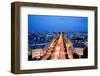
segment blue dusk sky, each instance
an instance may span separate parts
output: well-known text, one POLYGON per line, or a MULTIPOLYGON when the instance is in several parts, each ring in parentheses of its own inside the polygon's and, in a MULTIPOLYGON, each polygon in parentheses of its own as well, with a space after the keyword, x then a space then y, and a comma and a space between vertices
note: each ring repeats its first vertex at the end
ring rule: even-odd
POLYGON ((69 16, 58 16, 44 15, 28 15, 28 32, 67 32, 74 31, 72 32, 78 31, 82 31, 87 32, 88 30, 88 17, 83 17, 69 16))

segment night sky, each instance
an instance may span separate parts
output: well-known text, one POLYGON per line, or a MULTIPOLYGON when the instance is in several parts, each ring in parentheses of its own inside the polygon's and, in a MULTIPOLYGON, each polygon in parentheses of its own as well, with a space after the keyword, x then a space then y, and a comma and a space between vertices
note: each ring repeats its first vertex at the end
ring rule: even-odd
POLYGON ((44 15, 28 15, 28 32, 67 32, 74 31, 72 32, 78 31, 82 31, 87 32, 88 30, 88 17, 83 17, 69 16, 58 16, 44 15))

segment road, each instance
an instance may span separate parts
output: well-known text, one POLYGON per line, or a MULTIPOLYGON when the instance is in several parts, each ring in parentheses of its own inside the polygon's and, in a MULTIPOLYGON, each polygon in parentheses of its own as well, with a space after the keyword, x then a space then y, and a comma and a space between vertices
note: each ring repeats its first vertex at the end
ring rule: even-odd
POLYGON ((73 59, 73 55, 72 50, 73 52, 73 46, 71 42, 68 38, 63 35, 65 34, 61 32, 56 36, 58 37, 56 37, 52 40, 50 44, 47 48, 47 49, 43 51, 46 51, 42 58, 42 60, 47 60, 60 59, 73 59))

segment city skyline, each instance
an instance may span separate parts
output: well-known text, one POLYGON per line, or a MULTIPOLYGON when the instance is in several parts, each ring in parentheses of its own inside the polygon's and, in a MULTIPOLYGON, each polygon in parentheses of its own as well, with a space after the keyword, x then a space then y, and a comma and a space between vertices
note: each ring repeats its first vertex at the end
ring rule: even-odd
POLYGON ((88 45, 87 47, 88 42, 87 37, 88 39, 88 18, 86 17, 64 16, 59 16, 43 15, 28 15, 28 60, 49 60, 58 59, 56 60, 63 59, 73 59, 88 58, 88 45))

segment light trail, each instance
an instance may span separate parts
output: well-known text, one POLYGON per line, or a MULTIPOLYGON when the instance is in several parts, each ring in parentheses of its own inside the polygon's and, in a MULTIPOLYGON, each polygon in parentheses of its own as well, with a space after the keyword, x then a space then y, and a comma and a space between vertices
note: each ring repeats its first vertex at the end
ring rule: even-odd
POLYGON ((46 52, 42 58, 42 60, 44 60, 51 59, 49 60, 56 59, 66 59, 66 54, 68 54, 68 58, 71 59, 73 58, 72 50, 71 47, 72 49, 71 41, 70 41, 66 38, 64 37, 64 33, 60 32, 57 36, 57 37, 53 39, 46 51, 46 52), (66 51, 65 49, 66 46, 66 51), (67 40, 68 40, 68 41, 67 42, 67 40), (68 43, 69 42, 71 43, 68 43), (65 45, 64 46, 64 44, 65 44, 65 45))

